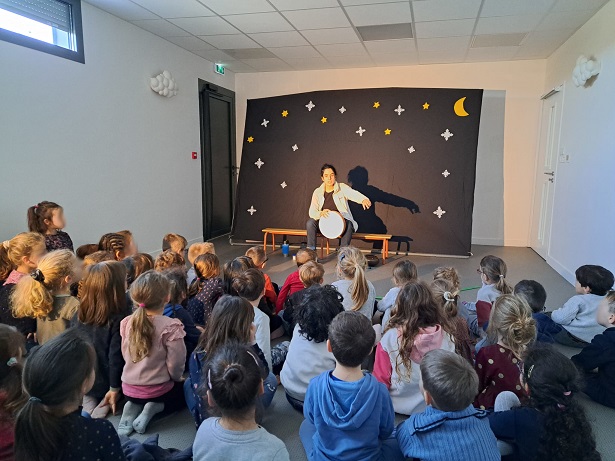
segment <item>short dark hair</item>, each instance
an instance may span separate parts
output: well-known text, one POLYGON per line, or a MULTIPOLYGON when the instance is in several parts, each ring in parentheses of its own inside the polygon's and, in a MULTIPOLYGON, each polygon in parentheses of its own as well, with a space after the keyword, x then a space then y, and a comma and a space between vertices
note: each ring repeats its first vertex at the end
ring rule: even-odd
POLYGON ((294 314, 294 318, 299 327, 299 333, 303 335, 307 340, 319 343, 326 341, 328 338, 328 331, 331 321, 340 313, 344 311, 341 294, 333 286, 329 285, 321 286, 315 285, 304 290, 302 299, 294 314))
POLYGON ((233 279, 247 270, 247 269, 255 267, 251 258, 244 256, 239 256, 224 264, 223 271, 223 286, 225 294, 236 295, 238 293, 232 288, 233 279))
POLYGON ((265 286, 265 278, 262 272, 255 268, 251 268, 233 278, 232 285, 233 290, 240 296, 252 302, 258 299, 263 293, 265 286))
POLYGON ((542 312, 544 308, 547 297, 547 294, 544 288, 539 282, 532 280, 522 280, 515 285, 514 290, 515 295, 523 297, 527 302, 534 313, 542 312))
POLYGON ((596 265, 582 265, 575 272, 576 279, 582 287, 590 287, 591 293, 600 296, 604 296, 612 288, 615 281, 613 273, 604 267, 596 265))
POLYGON ((329 327, 329 339, 334 357, 339 364, 349 367, 355 367, 360 366, 373 349, 376 338, 375 332, 369 319, 361 313, 356 311, 344 311, 334 318, 329 327))
POLYGON ((324 174, 324 171, 327 169, 331 169, 336 177, 337 175, 337 173, 335 168, 333 165, 326 163, 322 165, 321 170, 321 178, 324 174))
POLYGON ((430 394, 433 400, 433 407, 446 412, 463 410, 472 404, 478 391, 479 380, 476 372, 467 360, 453 352, 440 349, 435 349, 426 353, 421 362, 420 367, 424 389, 430 394))

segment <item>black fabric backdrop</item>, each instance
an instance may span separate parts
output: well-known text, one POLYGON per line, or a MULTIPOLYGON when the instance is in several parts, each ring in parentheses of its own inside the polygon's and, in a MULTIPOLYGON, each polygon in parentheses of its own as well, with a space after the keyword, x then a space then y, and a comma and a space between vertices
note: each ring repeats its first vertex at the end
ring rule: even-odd
MULTIPOLYGON (((337 181, 346 183, 370 198, 373 204, 370 210, 364 211, 360 205, 351 203, 351 210, 361 232, 393 234, 396 241, 412 238, 411 252, 467 256, 470 251, 478 134, 483 90, 470 89, 384 88, 375 89, 323 91, 248 100, 242 156, 232 234, 234 240, 262 240, 262 229, 266 227, 305 228, 312 191, 321 184, 320 169, 323 163, 332 163, 338 171, 337 181), (459 116, 453 108, 457 100, 466 97, 458 112, 468 111, 468 116, 459 116), (440 218, 434 213, 439 207, 446 212, 440 218), (441 135, 447 131, 453 134, 447 140, 441 135), (397 112, 398 105, 405 110, 397 112), (366 131, 357 134, 360 127, 366 131), (309 111, 310 100, 314 106, 309 111)), ((299 237, 290 241, 306 241, 299 237)))

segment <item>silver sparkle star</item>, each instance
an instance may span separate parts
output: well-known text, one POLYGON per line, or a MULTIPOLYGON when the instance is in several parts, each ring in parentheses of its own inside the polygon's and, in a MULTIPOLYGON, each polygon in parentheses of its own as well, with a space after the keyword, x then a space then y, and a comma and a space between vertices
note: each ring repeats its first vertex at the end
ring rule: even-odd
POLYGON ((262 126, 267 127, 267 126, 269 122, 268 120, 264 119, 263 118, 263 122, 261 124, 262 126))
POLYGON ((416 149, 412 146, 411 145, 408 149, 409 153, 412 153, 416 151, 416 149))
POLYGON ((444 170, 442 173, 442 174, 446 179, 450 174, 451 173, 447 171, 449 170, 444 170))
POLYGON ((292 146, 292 150, 294 151, 297 151, 299 149, 297 144, 295 144, 292 146))
POLYGON ((287 187, 287 184, 284 180, 284 182, 280 184, 280 185, 283 189, 287 187))
POLYGON ((254 163, 258 168, 259 169, 266 163, 262 161, 261 158, 257 158, 259 159, 254 163))
POLYGON ((393 111, 397 112, 398 115, 402 115, 400 114, 406 110, 400 106, 402 105, 398 105, 398 107, 393 111))
POLYGON ((310 111, 315 107, 317 106, 310 100, 310 102, 305 106, 308 110, 309 111, 310 111))
POLYGON ((339 107, 339 112, 343 114, 347 109, 343 106, 340 108, 339 107))
POLYGON ((436 215, 437 215, 440 220, 442 216, 442 215, 446 213, 446 211, 442 210, 440 206, 438 206, 437 210, 432 213, 436 215))
POLYGON ((449 138, 453 136, 453 133, 450 132, 448 128, 444 131, 446 132, 441 133, 441 135, 447 142, 449 138))
POLYGON ((251 215, 251 216, 257 211, 253 206, 253 205, 247 210, 251 215))
POLYGON ((360 126, 358 130, 355 132, 358 134, 362 137, 363 133, 367 131, 368 130, 364 129, 360 126))

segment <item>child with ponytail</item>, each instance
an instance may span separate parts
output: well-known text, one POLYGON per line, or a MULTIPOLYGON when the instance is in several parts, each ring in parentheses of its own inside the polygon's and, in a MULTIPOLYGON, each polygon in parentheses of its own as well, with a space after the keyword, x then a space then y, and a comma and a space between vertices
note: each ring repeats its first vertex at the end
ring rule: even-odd
POLYGON ((525 300, 508 293, 497 298, 492 309, 487 330, 487 334, 491 344, 480 349, 477 354, 475 367, 479 378, 479 392, 474 402, 474 406, 483 409, 493 409, 497 394, 505 391, 511 391, 521 399, 526 398, 526 393, 520 381, 519 368, 522 364, 522 358, 528 347, 532 345, 536 337, 535 321, 532 317, 532 311, 525 300))
POLYGON ((454 331, 447 318, 437 304, 429 287, 424 281, 408 282, 401 290, 392 309, 391 318, 376 349, 375 361, 373 375, 388 388, 396 413, 408 415, 425 409, 425 403, 419 385, 421 377, 420 365, 423 357, 427 352, 434 349, 455 350, 455 345, 452 335, 454 331))
POLYGON ((16 319, 13 315, 10 300, 11 295, 17 282, 35 270, 40 259, 47 252, 44 238, 41 234, 34 232, 17 234, 13 239, 0 243, 0 280, 4 280, 0 290, 0 323, 11 325, 18 329, 21 334, 28 338, 28 346, 35 345, 36 319, 26 317, 16 319))
POLYGON ((115 414, 117 403, 121 395, 121 377, 124 365, 124 360, 121 350, 120 323, 126 316, 131 315, 125 297, 126 281, 126 268, 121 262, 113 261, 106 261, 86 267, 84 277, 80 284, 80 307, 78 313, 72 320, 72 325, 77 327, 92 342, 97 358, 95 380, 92 389, 86 393, 83 402, 83 409, 95 418, 104 418, 110 410, 115 414))
POLYGON ((204 421, 197 432, 193 446, 194 461, 202 461, 228 459, 262 461, 289 461, 289 454, 283 442, 256 423, 256 409, 258 396, 263 393, 263 385, 260 360, 249 345, 233 342, 229 342, 216 350, 208 361, 208 369, 203 378, 202 395, 207 397, 210 406, 215 407, 222 417, 213 417, 204 421))
POLYGON ((198 256, 194 261, 194 268, 196 277, 189 287, 187 310, 191 315, 196 325, 205 326, 215 304, 218 299, 222 296, 223 292, 222 280, 219 278, 220 272, 220 265, 218 257, 212 253, 207 253, 198 256))
POLYGON ((583 406, 579 402, 577 396, 581 389, 579 373, 572 361, 549 345, 540 345, 532 348, 525 353, 522 371, 521 382, 529 398, 519 406, 519 400, 509 392, 502 392, 496 400, 496 412, 490 414, 489 419, 491 429, 497 438, 514 446, 514 459, 524 460, 597 461, 602 458, 597 451, 594 435, 583 406))
POLYGON ((170 282, 166 276, 156 271, 148 271, 135 280, 130 288, 130 295, 135 307, 134 313, 120 322, 121 348, 125 363, 122 375, 122 391, 128 401, 124 407, 118 429, 119 435, 129 435, 134 431, 144 433, 151 419, 157 414, 165 410, 169 412, 180 408, 184 405, 182 378, 186 357, 186 348, 183 340, 185 333, 181 320, 163 316, 164 307, 170 300, 170 282))
POLYGON ((19 318, 35 318, 37 323, 36 334, 39 344, 43 344, 69 328, 71 320, 79 308, 79 300, 70 294, 71 283, 79 281, 80 277, 76 256, 69 250, 55 250, 42 257, 38 263, 38 268, 33 271, 30 276, 24 277, 19 281, 11 295, 10 301, 14 317, 19 318))
POLYGON ((340 248, 338 256, 337 269, 337 274, 340 279, 332 283, 344 297, 343 304, 345 310, 359 311, 369 319, 371 320, 374 313, 375 297, 376 295, 374 285, 366 279, 365 272, 367 265, 366 258, 360 250, 351 246, 340 248))
POLYGON ((31 232, 37 232, 44 235, 47 251, 66 249, 73 251, 73 243, 69 235, 61 230, 66 226, 66 221, 63 212, 63 208, 56 203, 48 201, 43 201, 34 206, 30 207, 27 212, 28 227, 31 232))
POLYGON ((27 399, 22 388, 22 357, 25 353, 25 345, 23 336, 14 328, 0 324, 0 460, 13 460, 15 417, 27 399))
POLYGON ((26 362, 23 372, 23 387, 29 398, 17 416, 15 428, 15 461, 81 460, 122 461, 126 459, 121 448, 119 438, 112 424, 105 420, 86 418, 82 416, 80 407, 84 394, 90 390, 95 378, 96 354, 91 344, 75 329, 70 329, 51 340, 32 352, 26 362))

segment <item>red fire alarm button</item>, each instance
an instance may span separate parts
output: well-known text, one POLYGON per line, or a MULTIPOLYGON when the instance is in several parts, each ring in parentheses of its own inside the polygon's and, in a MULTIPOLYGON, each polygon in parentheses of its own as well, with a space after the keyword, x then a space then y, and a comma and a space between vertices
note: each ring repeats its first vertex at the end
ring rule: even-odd
POLYGON ((192 152, 192 159, 195 159, 196 161, 197 157, 197 152, 192 152))

